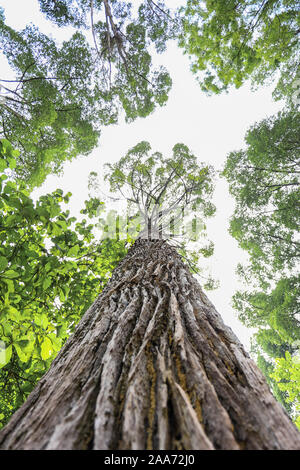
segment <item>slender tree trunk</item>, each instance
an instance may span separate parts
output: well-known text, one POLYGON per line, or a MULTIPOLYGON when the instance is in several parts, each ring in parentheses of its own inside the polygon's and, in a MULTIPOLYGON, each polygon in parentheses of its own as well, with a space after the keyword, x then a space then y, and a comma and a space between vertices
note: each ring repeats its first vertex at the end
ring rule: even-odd
POLYGON ((74 333, 53 362, 51 368, 40 381, 25 403, 15 414, 0 434, 0 449, 146 449, 300 449, 300 434, 282 408, 270 392, 263 376, 230 329, 224 325, 220 317, 174 249, 163 241, 138 240, 114 272, 112 278, 100 296, 85 314, 74 333))

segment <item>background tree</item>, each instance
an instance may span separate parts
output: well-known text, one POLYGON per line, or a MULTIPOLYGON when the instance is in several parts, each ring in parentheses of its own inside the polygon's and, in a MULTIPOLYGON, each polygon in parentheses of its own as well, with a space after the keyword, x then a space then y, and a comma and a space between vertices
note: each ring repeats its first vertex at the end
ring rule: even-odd
POLYGON ((156 215, 155 206, 169 212, 170 198, 174 197, 172 186, 177 188, 178 204, 197 204, 206 208, 205 191, 211 187, 211 176, 207 167, 197 167, 195 159, 184 145, 178 143, 173 150, 175 158, 163 161, 160 154, 148 155, 149 145, 141 143, 116 165, 112 166, 109 179, 113 189, 119 186, 122 192, 127 187, 131 188, 131 201, 137 203, 147 217, 141 235, 118 266, 99 297, 87 311, 71 336, 26 402, 0 433, 0 445, 2 449, 259 449, 300 449, 299 433, 271 394, 262 375, 229 328, 227 328, 176 251, 160 235, 160 220, 149 230, 149 216, 154 223, 156 215))
POLYGON ((261 84, 274 77, 277 70, 281 75, 278 91, 279 95, 283 92, 293 93, 292 83, 299 75, 299 38, 300 28, 299 5, 297 0, 227 0, 206 0, 202 2, 195 0, 187 0, 186 5, 182 9, 182 17, 184 21, 184 31, 180 39, 180 45, 192 58, 192 71, 198 74, 200 83, 203 90, 218 93, 232 85, 238 88, 249 78, 256 84, 261 84))
POLYGON ((167 40, 174 35, 178 22, 172 21, 168 11, 162 9, 163 4, 150 1, 142 2, 136 14, 132 12, 132 5, 127 2, 109 0, 97 1, 39 1, 41 10, 53 24, 66 30, 66 39, 61 43, 40 31, 37 26, 29 25, 22 31, 17 31, 5 23, 4 13, 0 10, 0 35, 2 46, 1 51, 12 68, 14 75, 10 81, 0 77, 1 92, 0 115, 0 134, 20 150, 20 156, 14 171, 15 177, 20 178, 32 186, 41 184, 49 173, 59 173, 64 161, 90 152, 97 144, 101 125, 116 124, 120 111, 127 121, 150 114, 156 106, 165 104, 171 84, 170 76, 163 67, 153 69, 150 49, 154 47, 159 53, 165 49, 167 40))
MULTIPOLYGON (((210 202, 213 190, 213 178, 214 172, 212 167, 203 163, 199 163, 196 158, 184 144, 177 144, 173 147, 172 156, 166 158, 159 152, 151 152, 150 142, 140 142, 115 164, 106 164, 107 172, 104 178, 109 181, 111 190, 114 194, 118 192, 122 199, 127 201, 128 214, 132 225, 143 227, 139 234, 139 238, 162 239, 171 239, 176 246, 179 252, 189 263, 192 269, 199 274, 200 270, 197 264, 201 256, 208 257, 212 255, 214 248, 212 242, 207 242, 205 218, 212 216, 215 212, 215 206, 210 202)), ((214 285, 213 279, 209 278, 206 283, 206 288, 214 285)))
MULTIPOLYGON (((275 373, 276 358, 285 360, 286 354, 296 354, 299 349, 300 330, 299 303, 299 274, 297 268, 300 251, 298 232, 300 216, 299 209, 299 176, 300 172, 299 157, 299 112, 295 109, 286 109, 277 115, 266 119, 252 127, 248 132, 246 138, 247 150, 230 152, 225 167, 224 174, 229 182, 231 194, 236 198, 236 208, 230 226, 230 232, 238 241, 240 246, 248 251, 251 261, 246 268, 239 265, 239 271, 246 282, 248 287, 247 291, 237 292, 234 297, 234 305, 239 313, 239 318, 248 326, 258 328, 253 348, 275 394, 296 419, 295 408, 291 407, 290 398, 278 382, 279 370, 275 373)), ((281 380, 286 384, 286 374, 281 380)))
POLYGON ((298 111, 281 111, 277 116, 268 118, 253 126, 248 132, 245 138, 247 150, 243 151, 231 152, 225 166, 224 174, 229 182, 231 194, 235 197, 237 204, 231 224, 231 234, 239 241, 240 245, 250 253, 252 271, 260 280, 269 278, 274 279, 274 272, 294 269, 296 265, 300 247, 297 237, 300 216, 299 207, 299 149, 300 143, 298 130, 300 123, 300 116, 298 111))
MULTIPOLYGON (((94 224, 83 218, 80 222, 70 215, 69 210, 63 210, 61 206, 69 201, 70 193, 64 196, 61 190, 42 196, 35 202, 31 199, 25 186, 9 180, 7 173, 15 167, 17 156, 7 141, 0 141, 0 201, 1 206, 0 229, 0 338, 1 342, 0 363, 0 425, 4 424, 15 410, 21 405, 44 373, 72 331, 87 308, 100 292, 110 276, 113 268, 126 252, 124 241, 105 239, 99 242, 93 233, 94 224)), ((96 215, 103 206, 96 199, 90 199, 82 211, 82 215, 90 218, 96 215)))

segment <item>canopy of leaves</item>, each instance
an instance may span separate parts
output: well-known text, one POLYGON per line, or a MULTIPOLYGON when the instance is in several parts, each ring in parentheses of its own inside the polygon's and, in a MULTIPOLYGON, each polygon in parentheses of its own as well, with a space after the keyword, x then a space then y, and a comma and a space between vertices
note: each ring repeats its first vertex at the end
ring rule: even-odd
POLYGON ((277 333, 278 338, 283 342, 293 344, 296 340, 300 340, 300 324, 299 319, 300 306, 299 299, 300 279, 296 275, 289 278, 282 277, 277 283, 275 288, 267 293, 263 291, 253 291, 249 292, 237 293, 234 298, 234 304, 236 308, 240 312, 240 318, 248 327, 264 327, 269 326, 273 328, 277 333))
MULTIPOLYGON (((247 325, 258 327, 258 332, 254 335, 253 342, 253 352, 257 354, 258 364, 266 375, 270 386, 275 396, 279 400, 294 419, 300 429, 299 415, 299 405, 290 398, 293 396, 288 393, 290 386, 300 388, 300 382, 291 384, 290 383, 289 375, 285 373, 283 368, 277 367, 281 360, 285 361, 286 354, 298 357, 300 348, 300 331, 299 298, 300 280, 298 275, 290 278, 283 278, 279 280, 275 288, 270 292, 239 292, 235 295, 234 300, 235 307, 241 312, 240 319, 247 325)), ((295 367, 300 368, 299 364, 295 367)))
POLYGON ((299 72, 299 41, 300 25, 299 0, 225 0, 187 0, 186 6, 182 8, 182 15, 184 22, 184 30, 180 40, 180 45, 192 58, 192 72, 199 73, 199 79, 203 90, 218 93, 232 85, 238 88, 250 77, 254 83, 263 83, 277 71, 281 72, 281 86, 294 80, 299 72))
POLYGON ((247 149, 243 151, 231 152, 226 163, 224 174, 229 182, 231 194, 235 197, 236 207, 230 226, 230 232, 238 241, 240 246, 248 251, 251 260, 248 267, 239 266, 239 271, 251 290, 237 292, 233 299, 241 321, 248 326, 257 328, 257 332, 254 336, 253 351, 257 355, 259 364, 266 375, 274 394, 299 425, 297 406, 290 398, 296 395, 289 392, 289 387, 295 387, 288 380, 288 374, 280 374, 284 369, 278 365, 286 361, 286 354, 297 354, 300 343, 300 309, 299 300, 300 278, 297 270, 300 252, 300 246, 298 234, 300 218, 300 193, 299 188, 300 162, 299 158, 300 140, 299 135, 300 115, 294 108, 282 112, 257 124, 250 129, 246 137, 247 149))
MULTIPOLYGON (((110 276, 113 269, 126 252, 124 242, 111 239, 97 241, 93 232, 94 225, 85 219, 79 222, 61 207, 67 204, 70 194, 64 196, 61 190, 42 196, 34 203, 25 187, 9 180, 7 176, 8 168, 13 169, 16 163, 16 154, 8 142, 1 140, 0 145, 0 163, 1 167, 0 184, 0 351, 0 423, 4 424, 10 416, 23 402, 38 380, 48 368, 51 362, 86 310, 101 291, 110 276)), ((102 207, 98 200, 86 201, 86 208, 81 211, 83 215, 94 217, 102 207)))
MULTIPOLYGON (((204 220, 214 214, 215 208, 211 201, 211 197, 213 190, 213 178, 214 172, 211 166, 197 162, 197 159, 184 144, 177 143, 173 148, 172 155, 168 159, 159 152, 152 152, 150 144, 144 141, 139 143, 115 164, 106 164, 107 172, 105 178, 110 184, 110 188, 113 193, 119 193, 120 198, 127 201, 131 230, 135 231, 135 237, 154 239, 168 239, 177 246, 178 250, 188 262, 193 271, 200 272, 197 263, 200 256, 209 257, 213 252, 213 244, 206 241, 206 228, 204 220), (192 244, 197 241, 197 245, 192 244)), ((205 284, 205 288, 215 288, 213 281, 209 278, 205 284)))
POLYGON ((288 268, 289 270, 295 267, 300 253, 300 245, 297 235, 299 227, 300 213, 299 199, 300 193, 300 164, 299 160, 300 138, 299 132, 300 122, 300 113, 295 111, 282 111, 278 115, 264 120, 250 129, 246 137, 247 149, 243 151, 232 152, 228 157, 225 168, 224 173, 230 185, 230 191, 236 201, 236 208, 230 226, 231 233, 238 241, 241 247, 247 250, 251 257, 251 273, 257 277, 261 282, 267 278, 274 279, 274 272, 278 272, 288 268))
POLYGON ((268 383, 273 394, 278 401, 283 405, 289 415, 290 413, 291 417, 293 413, 293 408, 291 404, 287 400, 287 393, 279 388, 276 380, 272 376, 275 366, 273 361, 265 359, 267 358, 262 353, 258 352, 257 357, 257 364, 265 376, 268 383))
POLYGON ((295 422, 300 430, 300 356, 293 356, 287 351, 284 357, 276 359, 276 366, 272 374, 272 378, 278 383, 278 387, 280 391, 286 394, 286 401, 293 404, 293 414, 295 418, 295 422))
POLYGON ((88 153, 96 146, 101 126, 116 123, 120 112, 124 114, 127 121, 150 114, 158 106, 164 105, 171 85, 171 78, 163 67, 153 69, 150 48, 155 47, 158 52, 163 51, 167 40, 175 35, 176 25, 160 2, 156 3, 149 0, 141 3, 137 13, 133 13, 131 4, 117 0, 90 1, 84 0, 75 1, 71 0, 50 1, 39 0, 41 10, 55 27, 66 28, 66 37, 71 36, 61 43, 39 30, 36 26, 30 25, 20 32, 5 23, 4 13, 0 10, 0 28, 1 50, 14 72, 13 80, 6 80, 0 76, 1 93, 0 110, 0 136, 4 137, 20 150, 20 157, 14 170, 15 176, 34 186, 41 184, 49 173, 59 173, 63 161, 88 153))

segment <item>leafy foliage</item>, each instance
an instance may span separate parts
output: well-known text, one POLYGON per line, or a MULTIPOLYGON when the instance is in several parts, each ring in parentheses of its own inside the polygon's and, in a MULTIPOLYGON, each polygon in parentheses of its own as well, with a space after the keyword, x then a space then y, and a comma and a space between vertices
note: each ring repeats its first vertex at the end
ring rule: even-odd
POLYGON ((283 392, 287 394, 287 402, 292 403, 293 405, 293 410, 292 412, 297 426, 300 430, 300 357, 294 357, 287 351, 284 357, 276 359, 276 366, 272 374, 272 378, 274 378, 278 384, 278 388, 283 392))
POLYGON ((275 116, 264 120, 250 129, 246 136, 247 150, 230 153, 226 163, 224 174, 229 182, 231 194, 235 197, 237 204, 230 228, 231 233, 239 242, 240 246, 248 251, 251 257, 251 274, 256 276, 260 281, 270 278, 274 280, 274 273, 288 268, 289 270, 295 267, 299 253, 300 245, 297 239, 300 213, 299 202, 299 177, 300 169, 298 156, 300 141, 299 137, 300 113, 295 111, 284 111, 275 116))
POLYGON ((274 361, 267 360, 265 356, 260 352, 258 352, 257 357, 257 364, 265 376, 268 383, 272 392, 275 397, 284 407, 289 415, 293 416, 293 408, 291 403, 287 401, 287 395, 286 391, 280 389, 277 381, 271 376, 274 372, 275 366, 274 361))
MULTIPOLYGON (((42 196, 35 203, 30 197, 25 185, 19 185, 8 178, 6 166, 14 169, 17 155, 8 142, 1 140, 0 145, 1 166, 0 189, 0 310, 0 386, 1 390, 0 407, 1 422, 3 425, 25 399, 36 383, 48 368, 51 362, 78 322, 82 315, 101 291, 110 276, 113 269, 126 252, 124 242, 111 239, 106 239, 98 242, 93 233, 94 224, 84 219, 80 222, 70 215, 68 210, 62 210, 61 204, 67 204, 70 194, 64 195, 61 190, 42 196)), ((82 211, 83 216, 95 217, 101 209, 101 202, 90 199, 82 211)))
POLYGON ((39 0, 41 10, 51 22, 62 28, 68 26, 72 36, 60 44, 35 26, 29 25, 22 31, 16 31, 5 23, 4 15, 0 10, 0 35, 3 53, 14 71, 15 78, 11 80, 0 79, 2 95, 0 106, 0 134, 20 150, 20 156, 13 174, 33 186, 41 184, 49 173, 59 173, 65 160, 89 153, 97 144, 101 126, 117 122, 120 111, 124 112, 127 122, 152 113, 156 106, 165 104, 172 81, 164 68, 153 69, 150 50, 153 44, 159 52, 164 49, 166 41, 174 34, 169 14, 148 1, 133 16, 131 5, 125 2, 111 0, 89 2, 85 0, 75 1, 70 0, 50 1, 39 0), (150 21, 154 15, 156 21, 150 21))
POLYGON ((275 288, 267 293, 262 291, 237 293, 234 298, 236 308, 241 312, 240 319, 249 327, 271 326, 274 330, 278 331, 278 334, 282 341, 287 341, 292 343, 300 338, 298 314, 299 310, 299 300, 298 296, 300 285, 300 281, 297 275, 289 278, 281 278, 277 283, 275 288))
POLYGON ((291 83, 297 76, 299 72, 299 43, 298 38, 300 30, 299 4, 297 0, 207 0, 200 2, 196 0, 187 0, 186 6, 182 8, 182 15, 184 22, 184 30, 179 43, 192 58, 192 71, 196 73, 203 72, 199 79, 203 90, 218 93, 232 85, 238 88, 249 78, 258 84, 262 84, 279 70, 281 74, 281 91, 286 90, 286 85, 291 83))
MULTIPOLYGON (((130 220, 132 228, 135 227, 136 236, 143 238, 156 239, 168 239, 174 242, 178 241, 179 252, 184 256, 195 270, 200 256, 209 257, 213 252, 213 244, 204 245, 200 243, 194 250, 190 242, 205 241, 205 231, 206 227, 203 219, 214 214, 215 208, 211 201, 211 197, 213 189, 213 167, 197 162, 196 158, 184 144, 177 143, 173 148, 173 155, 167 159, 159 152, 151 152, 151 147, 149 143, 144 141, 139 143, 115 164, 107 164, 107 173, 105 177, 109 182, 111 191, 120 195, 122 199, 127 200, 130 220)), ((206 286, 213 288, 213 284, 210 279, 206 286)))
MULTIPOLYGON (((299 425, 299 405, 291 399, 291 395, 288 394, 291 379, 287 373, 281 373, 285 370, 276 365, 288 355, 299 355, 300 335, 299 300, 299 276, 295 276, 290 278, 283 278, 279 280, 275 288, 271 292, 237 293, 235 297, 236 307, 238 308, 239 303, 236 299, 243 298, 240 304, 241 318, 245 324, 251 324, 258 327, 258 332, 254 335, 253 352, 257 353, 258 363, 267 378, 275 397, 279 400, 294 419, 297 425, 299 425), (266 360, 265 354, 272 360, 266 360)), ((292 386, 300 387, 300 381, 292 386)))
POLYGON ((279 364, 286 364, 287 358, 299 351, 300 337, 299 297, 300 280, 297 270, 300 251, 298 232, 300 215, 299 208, 299 176, 300 172, 299 159, 299 113, 294 108, 284 110, 277 115, 264 120, 250 129, 246 136, 247 150, 230 152, 223 172, 230 184, 230 190, 236 200, 236 208, 230 224, 230 232, 238 241, 241 247, 247 250, 250 256, 250 263, 247 267, 239 266, 239 271, 251 290, 237 292, 233 298, 234 306, 239 313, 239 317, 245 325, 257 328, 257 332, 254 336, 253 351, 258 356, 258 363, 266 375, 274 394, 295 420, 299 420, 296 399, 291 387, 299 387, 300 383, 296 384, 298 375, 293 375, 293 367, 289 376, 279 364), (295 397, 295 403, 290 404, 295 397))

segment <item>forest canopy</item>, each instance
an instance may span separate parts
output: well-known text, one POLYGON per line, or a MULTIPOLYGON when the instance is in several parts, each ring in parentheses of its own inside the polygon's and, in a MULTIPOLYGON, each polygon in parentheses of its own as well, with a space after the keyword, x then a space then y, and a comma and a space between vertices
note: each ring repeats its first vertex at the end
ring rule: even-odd
POLYGON ((37 25, 28 25, 23 31, 18 31, 6 24, 4 11, 0 9, 0 28, 1 50, 14 72, 11 80, 0 79, 3 102, 0 108, 1 118, 0 130, 2 135, 21 151, 14 171, 15 177, 22 179, 32 186, 40 185, 48 174, 60 172, 63 161, 89 153, 97 144, 101 127, 116 123, 121 112, 129 123, 138 117, 146 117, 157 107, 165 104, 171 84, 171 78, 163 67, 153 68, 150 49, 154 47, 159 52, 163 52, 167 40, 175 34, 175 20, 170 24, 167 11, 162 13, 150 2, 141 5, 136 15, 132 14, 132 6, 126 2, 46 1, 40 0, 40 8, 50 22, 61 28, 69 27, 65 34, 70 37, 60 43, 51 36, 40 31, 37 25), (149 20, 158 15, 160 20, 149 20))
POLYGON ((49 22, 49 27, 66 30, 66 39, 61 43, 32 23, 20 32, 6 23, 4 10, 0 10, 0 26, 1 50, 12 69, 11 79, 0 78, 1 107, 0 134, 21 152, 13 175, 24 180, 33 187, 41 184, 49 173, 60 173, 64 160, 70 160, 79 155, 87 155, 96 147, 102 126, 117 123, 121 115, 129 122, 152 113, 156 107, 166 103, 171 86, 171 79, 165 67, 153 68, 152 54, 164 52, 169 40, 175 39, 191 58, 193 71, 197 73, 203 90, 218 93, 231 85, 239 87, 249 78, 260 85, 277 73, 280 74, 276 93, 280 96, 294 96, 293 84, 299 73, 298 37, 300 28, 297 1, 270 0, 262 2, 251 0, 235 2, 211 1, 187 1, 178 11, 170 10, 163 1, 141 0, 132 4, 116 0, 112 1, 37 0, 42 13, 49 22))
POLYGON ((265 0, 261 1, 253 0, 207 0, 199 2, 198 0, 187 0, 186 5, 183 9, 184 15, 184 32, 179 43, 192 59, 192 71, 198 75, 202 90, 215 93, 219 93, 231 86, 240 87, 247 79, 251 79, 257 86, 277 77, 278 83, 275 94, 281 97, 290 92, 292 83, 299 75, 299 35, 300 31, 299 2, 295 0, 265 0))
POLYGON ((300 147, 299 130, 299 112, 295 109, 287 109, 256 124, 248 131, 245 139, 247 146, 247 150, 234 152, 228 156, 224 172, 236 201, 236 208, 230 224, 230 233, 250 255, 250 264, 246 266, 239 265, 239 272, 251 289, 237 292, 234 297, 234 304, 241 320, 249 327, 256 327, 258 331, 254 338, 253 349, 263 370, 266 374, 277 398, 283 403, 287 410, 291 412, 291 402, 296 401, 296 407, 292 412, 296 418, 299 414, 299 381, 295 381, 294 369, 299 370, 298 354, 300 341, 299 290, 300 284, 298 268, 300 251, 299 232, 300 209, 299 205, 300 169, 299 151, 300 147), (294 392, 295 386, 298 392, 294 392))

